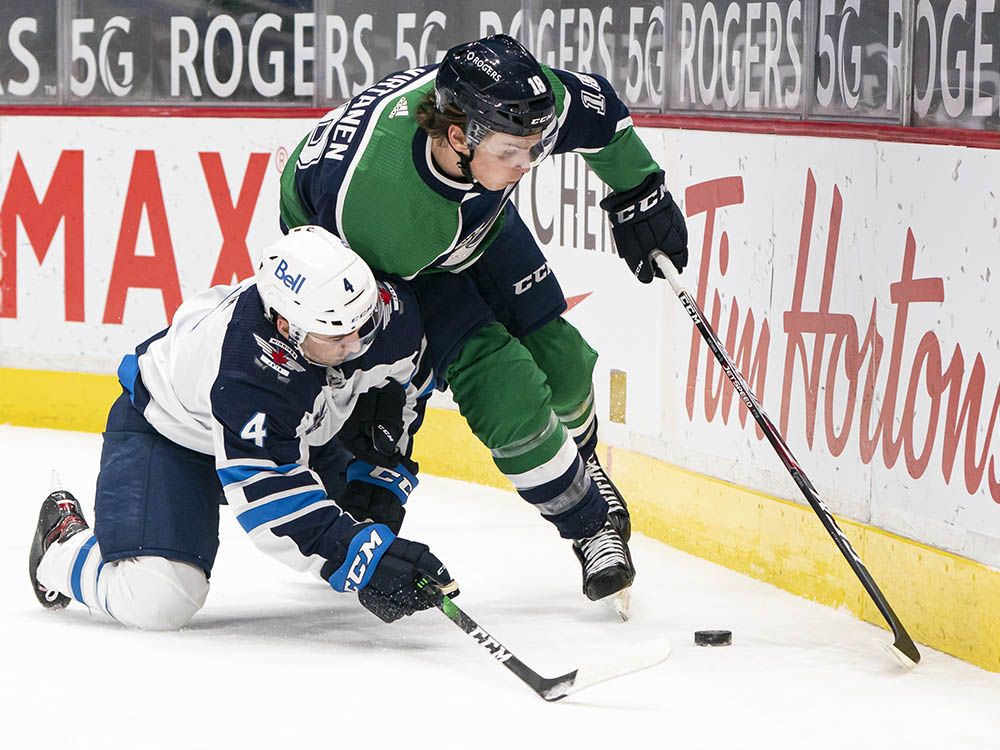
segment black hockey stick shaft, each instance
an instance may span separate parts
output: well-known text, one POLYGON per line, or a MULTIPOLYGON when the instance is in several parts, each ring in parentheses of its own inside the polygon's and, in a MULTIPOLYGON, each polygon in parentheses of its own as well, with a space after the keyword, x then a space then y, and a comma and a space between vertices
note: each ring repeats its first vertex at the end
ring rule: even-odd
POLYGON ((541 697, 547 701, 554 702, 568 695, 576 679, 577 669, 558 678, 547 678, 540 675, 525 664, 456 605, 452 599, 437 589, 425 579, 421 579, 416 584, 437 608, 488 652, 498 662, 502 664, 541 697))
POLYGON ((806 499, 859 579, 892 631, 894 638, 893 648, 916 665, 920 660, 920 654, 906 630, 862 561, 794 457, 781 434, 764 411, 758 399, 734 364, 718 336, 694 298, 681 283, 677 271, 663 253, 655 251, 652 258, 666 278, 696 327, 699 331, 730 381, 806 499))

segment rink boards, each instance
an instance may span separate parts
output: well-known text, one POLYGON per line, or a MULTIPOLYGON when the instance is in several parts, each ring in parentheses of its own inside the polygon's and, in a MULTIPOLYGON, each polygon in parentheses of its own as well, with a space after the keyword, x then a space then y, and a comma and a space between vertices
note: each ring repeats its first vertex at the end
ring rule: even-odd
MULTIPOLYGON (((667 172, 668 185, 688 216, 692 263, 683 275, 786 440, 916 639, 1000 672, 1000 490, 995 425, 1000 407, 1000 333, 995 329, 993 264, 998 244, 995 150, 881 140, 643 128, 643 137, 667 172)), ((310 123, 302 118, 31 117, 0 117, 0 238, 4 252, 0 290, 0 419, 18 424, 98 431, 116 387, 111 376, 122 353, 163 326, 183 299, 207 286, 249 274, 256 249, 277 235, 276 198, 279 168, 310 123)), ((879 621, 848 568, 722 376, 665 285, 639 287, 612 252, 600 202, 604 188, 580 160, 572 156, 544 163, 517 191, 518 208, 544 247, 573 307, 566 315, 600 352, 595 395, 612 473, 633 504, 637 528, 659 539, 806 596, 879 621)), ((423 470, 504 486, 456 412, 434 409, 417 443, 423 470)))

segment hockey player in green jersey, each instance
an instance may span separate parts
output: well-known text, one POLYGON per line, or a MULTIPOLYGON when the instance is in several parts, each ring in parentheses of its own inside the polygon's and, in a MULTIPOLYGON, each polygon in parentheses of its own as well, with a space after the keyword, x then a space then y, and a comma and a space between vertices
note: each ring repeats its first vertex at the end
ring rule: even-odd
POLYGON ((441 64, 392 74, 325 116, 295 150, 281 179, 281 217, 284 228, 318 223, 341 237, 375 269, 409 279, 420 301, 438 388, 448 388, 474 433, 491 451, 495 463, 524 497, 571 542, 583 569, 583 593, 596 601, 630 587, 635 573, 628 547, 631 528, 627 505, 596 458, 597 426, 591 382, 597 354, 562 315, 566 300, 539 247, 508 199, 521 177, 550 154, 578 152, 613 192, 600 205, 608 211, 618 251, 641 282, 650 283, 656 270, 649 255, 658 248, 681 270, 688 260, 685 219, 664 185, 664 174, 634 131, 628 111, 604 77, 546 68, 512 37, 498 34, 450 49, 441 64))

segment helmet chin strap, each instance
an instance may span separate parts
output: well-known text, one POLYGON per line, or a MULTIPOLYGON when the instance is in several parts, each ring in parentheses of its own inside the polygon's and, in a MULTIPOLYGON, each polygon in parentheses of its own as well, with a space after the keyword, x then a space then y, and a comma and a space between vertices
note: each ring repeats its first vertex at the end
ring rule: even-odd
POLYGON ((288 322, 289 330, 289 337, 292 342, 302 357, 311 364, 325 367, 325 364, 315 361, 308 357, 302 346, 308 332, 298 326, 288 322))
POLYGON ((279 334, 291 342, 300 354, 309 361, 305 354, 301 348, 301 341, 305 338, 306 332, 301 328, 284 319, 288 328, 288 332, 287 336, 281 333, 278 323, 279 313, 273 308, 267 308, 265 311, 265 318, 274 325, 279 334))
MULTIPOLYGON (((308 363, 322 367, 329 367, 324 363, 315 361, 309 357, 303 349, 302 344, 308 334, 306 330, 286 320, 289 330, 288 339, 303 358, 308 363)), ((267 318, 273 322, 276 321, 277 315, 273 309, 268 312, 267 318)))
POLYGON ((463 176, 468 182, 475 184, 476 180, 473 175, 471 169, 471 163, 474 156, 474 148, 470 145, 468 154, 464 154, 458 151, 451 143, 450 138, 447 142, 457 156, 459 161, 459 166, 463 176))

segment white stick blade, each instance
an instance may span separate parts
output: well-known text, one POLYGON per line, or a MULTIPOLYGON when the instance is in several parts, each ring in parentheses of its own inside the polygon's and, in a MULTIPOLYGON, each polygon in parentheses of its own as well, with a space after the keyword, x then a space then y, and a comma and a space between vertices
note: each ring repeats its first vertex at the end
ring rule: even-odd
POLYGON ((918 664, 892 644, 877 638, 876 641, 899 665, 908 670, 915 668, 918 664))
POLYGON ((671 645, 665 638, 643 643, 622 651, 602 661, 580 667, 577 671, 576 677, 571 684, 554 688, 552 692, 558 691, 563 696, 575 693, 594 685, 654 666, 666 660, 671 652, 671 645))

